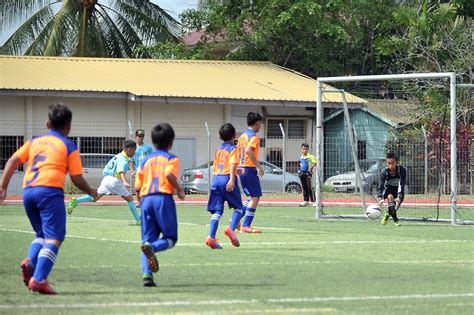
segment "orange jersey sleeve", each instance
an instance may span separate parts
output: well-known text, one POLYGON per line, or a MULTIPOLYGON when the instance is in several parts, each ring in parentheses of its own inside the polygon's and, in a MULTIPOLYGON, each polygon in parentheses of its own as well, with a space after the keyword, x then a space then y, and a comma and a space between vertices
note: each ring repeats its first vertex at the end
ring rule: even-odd
POLYGON ((31 141, 27 141, 26 143, 15 152, 15 154, 20 160, 23 165, 28 160, 31 141))
POLYGON ((82 168, 82 164, 79 152, 78 150, 74 150, 68 157, 68 171, 70 175, 70 176, 81 175, 83 170, 82 168))
POLYGON ((48 133, 40 137, 31 140, 19 149, 16 153, 22 161, 26 158, 27 164, 23 181, 23 188, 39 186, 52 187, 64 189, 65 181, 65 177, 68 171, 73 175, 78 175, 82 173, 82 166, 77 149, 73 142, 68 139, 58 132, 52 130, 48 133))

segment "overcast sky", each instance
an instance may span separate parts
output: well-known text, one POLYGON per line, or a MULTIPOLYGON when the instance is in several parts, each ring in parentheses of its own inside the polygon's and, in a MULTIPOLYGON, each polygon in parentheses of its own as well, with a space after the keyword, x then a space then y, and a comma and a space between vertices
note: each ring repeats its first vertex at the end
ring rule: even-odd
MULTIPOLYGON (((180 13, 186 9, 196 9, 198 4, 198 0, 152 0, 152 2, 156 3, 162 8, 168 11, 168 13, 177 19, 180 13)), ((4 41, 7 40, 13 31, 13 30, 3 32, 0 35, 0 45, 3 45, 4 41)))

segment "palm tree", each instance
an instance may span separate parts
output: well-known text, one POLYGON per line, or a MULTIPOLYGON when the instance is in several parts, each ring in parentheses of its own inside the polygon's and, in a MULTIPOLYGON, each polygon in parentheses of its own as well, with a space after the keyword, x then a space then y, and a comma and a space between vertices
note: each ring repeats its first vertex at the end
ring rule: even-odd
POLYGON ((132 56, 134 49, 140 45, 150 45, 169 40, 176 41, 180 28, 180 24, 164 10, 157 5, 148 0, 10 0, 0 0, 0 33, 16 28, 13 33, 0 48, 0 54, 17 54, 55 56, 61 55, 72 56, 113 57, 128 57, 132 56))

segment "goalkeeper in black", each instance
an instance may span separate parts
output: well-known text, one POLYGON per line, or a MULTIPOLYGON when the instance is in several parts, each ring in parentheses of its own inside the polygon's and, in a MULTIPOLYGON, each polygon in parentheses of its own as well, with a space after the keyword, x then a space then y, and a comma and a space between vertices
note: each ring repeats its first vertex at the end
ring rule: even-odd
POLYGON ((395 226, 399 226, 401 225, 396 213, 404 198, 404 193, 406 182, 406 168, 403 166, 398 164, 398 157, 393 153, 388 153, 386 157, 386 163, 387 167, 382 170, 379 176, 379 185, 378 194, 379 206, 382 206, 386 199, 388 203, 388 211, 386 211, 381 222, 384 225, 386 225, 390 216, 393 218, 395 226))

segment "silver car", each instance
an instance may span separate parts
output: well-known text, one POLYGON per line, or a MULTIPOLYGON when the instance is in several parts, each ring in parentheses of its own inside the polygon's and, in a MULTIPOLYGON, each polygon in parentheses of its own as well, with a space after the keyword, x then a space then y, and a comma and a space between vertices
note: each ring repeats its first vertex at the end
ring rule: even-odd
MULTIPOLYGON (((360 161, 361 170, 367 169, 362 172, 362 185, 365 192, 375 193, 377 189, 378 184, 378 180, 379 174, 384 166, 384 160, 379 160, 369 161, 363 160, 365 161, 360 161)), ((355 171, 352 171, 330 177, 323 183, 327 186, 331 188, 335 192, 355 192, 357 184, 356 181, 356 175, 355 171)))
MULTIPOLYGON (((299 176, 286 172, 284 174, 282 169, 272 164, 265 161, 259 161, 264 170, 265 174, 261 179, 262 192, 269 193, 282 192, 283 188, 283 173, 285 176, 285 191, 292 193, 302 193, 299 176)), ((182 185, 186 193, 207 194, 208 190, 208 171, 212 175, 212 161, 210 164, 210 168, 208 168, 208 162, 193 169, 186 169, 181 177, 182 185)))

